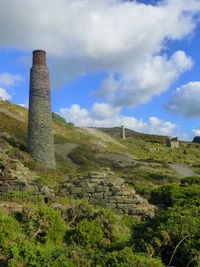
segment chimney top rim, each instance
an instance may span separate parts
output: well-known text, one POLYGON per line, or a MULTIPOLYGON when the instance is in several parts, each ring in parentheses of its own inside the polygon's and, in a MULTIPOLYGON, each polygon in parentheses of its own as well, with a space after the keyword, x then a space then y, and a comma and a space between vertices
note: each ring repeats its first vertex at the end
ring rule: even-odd
POLYGON ((46 54, 46 51, 41 49, 36 49, 38 50, 34 50, 32 53, 34 54, 35 53, 41 52, 45 54, 46 54))

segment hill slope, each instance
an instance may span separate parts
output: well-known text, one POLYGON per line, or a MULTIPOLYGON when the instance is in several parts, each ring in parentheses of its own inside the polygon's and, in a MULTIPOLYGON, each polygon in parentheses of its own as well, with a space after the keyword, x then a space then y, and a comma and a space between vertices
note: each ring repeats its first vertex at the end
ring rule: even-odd
POLYGON ((158 267, 167 266, 178 243, 180 244, 172 260, 173 266, 197 266, 200 261, 199 217, 200 209, 200 176, 181 177, 200 173, 200 144, 181 142, 179 149, 168 149, 165 145, 165 138, 160 136, 144 135, 127 129, 127 140, 123 141, 119 139, 120 128, 107 129, 77 128, 70 124, 65 123, 62 118, 53 113, 53 125, 57 167, 56 171, 47 170, 41 164, 34 162, 26 151, 27 125, 27 109, 21 107, 0 99, 0 250, 0 266, 134 266, 158 267), (105 197, 109 199, 110 208, 105 208, 105 197), (177 174, 177 166, 181 168, 181 173, 177 174))

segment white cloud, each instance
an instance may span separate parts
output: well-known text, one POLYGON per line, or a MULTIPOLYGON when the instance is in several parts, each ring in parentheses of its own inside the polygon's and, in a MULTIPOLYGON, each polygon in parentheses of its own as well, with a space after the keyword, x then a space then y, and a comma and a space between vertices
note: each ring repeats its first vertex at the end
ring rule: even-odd
POLYGON ((26 100, 25 103, 19 104, 18 105, 22 107, 28 108, 29 104, 28 100, 26 100))
POLYGON ((104 80, 99 91, 97 92, 97 96, 103 97, 115 106, 127 106, 131 107, 148 102, 153 96, 158 95, 167 90, 172 82, 179 77, 180 74, 186 70, 192 68, 192 60, 188 57, 187 57, 183 51, 176 51, 169 60, 166 56, 160 56, 148 57, 142 61, 137 64, 133 62, 129 65, 130 70, 127 69, 126 71, 122 72, 117 81, 114 77, 114 75, 110 75, 108 79, 104 80))
POLYGON ((11 99, 11 95, 9 95, 9 93, 4 89, 0 87, 0 98, 4 100, 8 100, 11 99))
POLYGON ((103 120, 109 117, 113 117, 114 116, 120 112, 120 108, 114 108, 109 105, 105 103, 94 103, 92 107, 91 114, 92 117, 99 120, 103 120))
POLYGON ((108 104, 102 103, 96 103, 88 110, 80 107, 79 105, 75 104, 68 108, 63 108, 59 110, 59 114, 65 118, 67 122, 73 122, 76 126, 83 127, 110 127, 121 126, 122 124, 127 128, 140 132, 155 134, 164 135, 173 135, 177 125, 167 121, 167 122, 161 120, 155 117, 151 117, 148 122, 144 122, 141 118, 140 120, 130 116, 125 116, 120 113, 120 109, 116 109, 111 112, 111 108, 108 104), (104 115, 100 116, 101 112, 104 115))
POLYGON ((59 0, 55 1, 43 0, 20 0, 16 1, 10 0, 0 0, 1 7, 0 12, 0 47, 8 47, 28 51, 39 48, 47 50, 49 58, 49 66, 51 70, 53 85, 63 83, 80 75, 84 75, 89 71, 97 72, 102 71, 108 74, 108 78, 102 83, 99 94, 116 106, 132 106, 149 101, 154 95, 158 95, 165 91, 181 73, 191 68, 192 64, 191 59, 182 51, 175 52, 170 58, 162 54, 167 44, 167 40, 173 40, 182 39, 192 34, 197 22, 196 17, 200 10, 200 0, 192 0, 188 1, 182 0, 165 0, 154 6, 141 4, 135 1, 131 2, 127 1, 113 0, 59 0))
POLYGON ((195 136, 200 136, 200 129, 193 129, 192 131, 195 136))
POLYGON ((22 81, 22 79, 21 75, 16 75, 8 73, 0 73, 0 85, 3 86, 7 87, 10 86, 15 86, 16 84, 17 83, 21 81, 22 81))
POLYGON ((184 117, 189 118, 199 117, 200 115, 200 82, 196 81, 198 82, 189 82, 189 83, 178 88, 176 90, 172 95, 169 102, 166 106, 167 109, 175 113, 180 114, 184 117))

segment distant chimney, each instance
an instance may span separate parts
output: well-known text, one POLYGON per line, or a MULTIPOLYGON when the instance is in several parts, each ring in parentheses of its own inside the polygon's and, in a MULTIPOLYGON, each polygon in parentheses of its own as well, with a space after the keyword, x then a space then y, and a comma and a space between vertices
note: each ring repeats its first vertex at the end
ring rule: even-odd
POLYGON ((125 129, 123 125, 122 124, 121 129, 120 138, 123 140, 127 139, 126 138, 125 133, 125 129))
POLYGON ((28 126, 28 150, 31 156, 37 161, 42 163, 48 168, 55 169, 55 157, 52 127, 51 103, 50 98, 50 91, 49 72, 46 66, 46 52, 42 50, 34 50, 33 53, 33 65, 30 72, 30 88, 29 103, 28 126))

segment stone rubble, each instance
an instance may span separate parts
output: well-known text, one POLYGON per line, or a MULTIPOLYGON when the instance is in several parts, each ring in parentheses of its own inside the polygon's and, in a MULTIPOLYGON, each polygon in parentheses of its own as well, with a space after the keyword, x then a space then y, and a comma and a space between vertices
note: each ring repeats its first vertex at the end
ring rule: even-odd
POLYGON ((37 176, 26 167, 17 159, 13 159, 8 156, 2 148, 1 146, 0 148, 0 196, 1 196, 5 195, 8 191, 8 193, 14 191, 29 191, 33 193, 34 194, 40 194, 48 197, 52 197, 55 195, 53 191, 47 187, 37 183, 37 176))
POLYGON ((132 216, 149 217, 154 217, 156 207, 150 204, 144 199, 137 194, 133 188, 129 188, 125 183, 124 180, 115 176, 115 173, 110 171, 109 168, 107 168, 100 171, 95 171, 88 173, 88 175, 84 177, 80 177, 73 181, 61 184, 58 193, 59 196, 63 196, 72 198, 77 199, 85 199, 89 201, 89 203, 95 204, 99 204, 124 213, 132 216))

